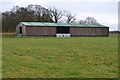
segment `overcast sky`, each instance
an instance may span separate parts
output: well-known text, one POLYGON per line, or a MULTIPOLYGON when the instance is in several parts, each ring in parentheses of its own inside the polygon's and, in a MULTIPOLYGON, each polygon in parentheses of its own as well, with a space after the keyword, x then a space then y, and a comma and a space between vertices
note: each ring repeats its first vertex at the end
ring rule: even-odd
POLYGON ((53 6, 59 9, 60 10, 65 10, 69 11, 74 14, 76 14, 76 17, 79 21, 80 19, 84 20, 86 17, 91 16, 89 17, 94 17, 98 22, 102 24, 110 27, 110 30, 118 30, 118 1, 120 0, 19 0, 21 1, 17 0, 0 0, 0 12, 3 12, 9 10, 13 8, 13 6, 16 6, 17 5, 21 7, 25 7, 30 4, 37 4, 42 6, 46 8, 48 8, 52 6, 53 6))

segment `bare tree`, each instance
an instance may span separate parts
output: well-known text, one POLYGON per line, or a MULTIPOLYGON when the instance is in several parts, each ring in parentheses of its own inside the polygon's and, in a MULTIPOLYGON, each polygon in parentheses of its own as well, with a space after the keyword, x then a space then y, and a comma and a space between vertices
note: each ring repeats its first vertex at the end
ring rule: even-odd
POLYGON ((98 24, 97 20, 93 17, 87 17, 85 21, 86 21, 86 24, 98 24))
POLYGON ((99 24, 95 18, 93 17, 88 17, 84 20, 79 20, 79 24, 99 24))
POLYGON ((54 7, 53 7, 48 10, 51 12, 53 19, 55 23, 58 23, 58 19, 59 21, 62 17, 63 16, 62 11, 60 11, 54 7))
POLYGON ((81 20, 77 23, 82 24, 86 24, 87 21, 83 20, 81 20))
POLYGON ((69 12, 65 12, 65 16, 67 19, 66 18, 66 23, 74 23, 76 19, 75 16, 76 15, 73 15, 69 12))
POLYGON ((39 5, 35 5, 35 10, 36 20, 40 21, 41 22, 46 21, 47 22, 51 22, 52 20, 52 16, 48 9, 45 8, 39 5))

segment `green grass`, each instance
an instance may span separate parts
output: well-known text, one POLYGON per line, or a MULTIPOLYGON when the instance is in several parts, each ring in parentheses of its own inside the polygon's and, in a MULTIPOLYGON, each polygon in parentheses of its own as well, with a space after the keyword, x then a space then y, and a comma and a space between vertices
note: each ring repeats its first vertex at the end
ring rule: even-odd
POLYGON ((117 78, 118 76, 118 45, 118 38, 116 37, 92 37, 66 38, 19 38, 7 37, 3 37, 3 74, 2 72, 3 78, 117 78))

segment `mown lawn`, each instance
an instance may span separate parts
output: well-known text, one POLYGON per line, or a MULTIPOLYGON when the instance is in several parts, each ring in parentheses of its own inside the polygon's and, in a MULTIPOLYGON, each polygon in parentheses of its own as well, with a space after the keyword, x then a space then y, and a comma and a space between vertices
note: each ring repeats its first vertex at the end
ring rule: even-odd
POLYGON ((69 38, 17 38, 7 37, 3 37, 3 74, 2 72, 3 78, 117 78, 118 76, 118 38, 116 37, 89 37, 69 38))

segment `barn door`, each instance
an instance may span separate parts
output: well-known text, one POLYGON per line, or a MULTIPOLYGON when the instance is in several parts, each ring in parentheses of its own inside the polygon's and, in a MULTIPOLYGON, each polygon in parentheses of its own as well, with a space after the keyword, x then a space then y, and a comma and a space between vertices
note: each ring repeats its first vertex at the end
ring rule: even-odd
POLYGON ((22 27, 19 27, 19 33, 22 34, 22 27))

